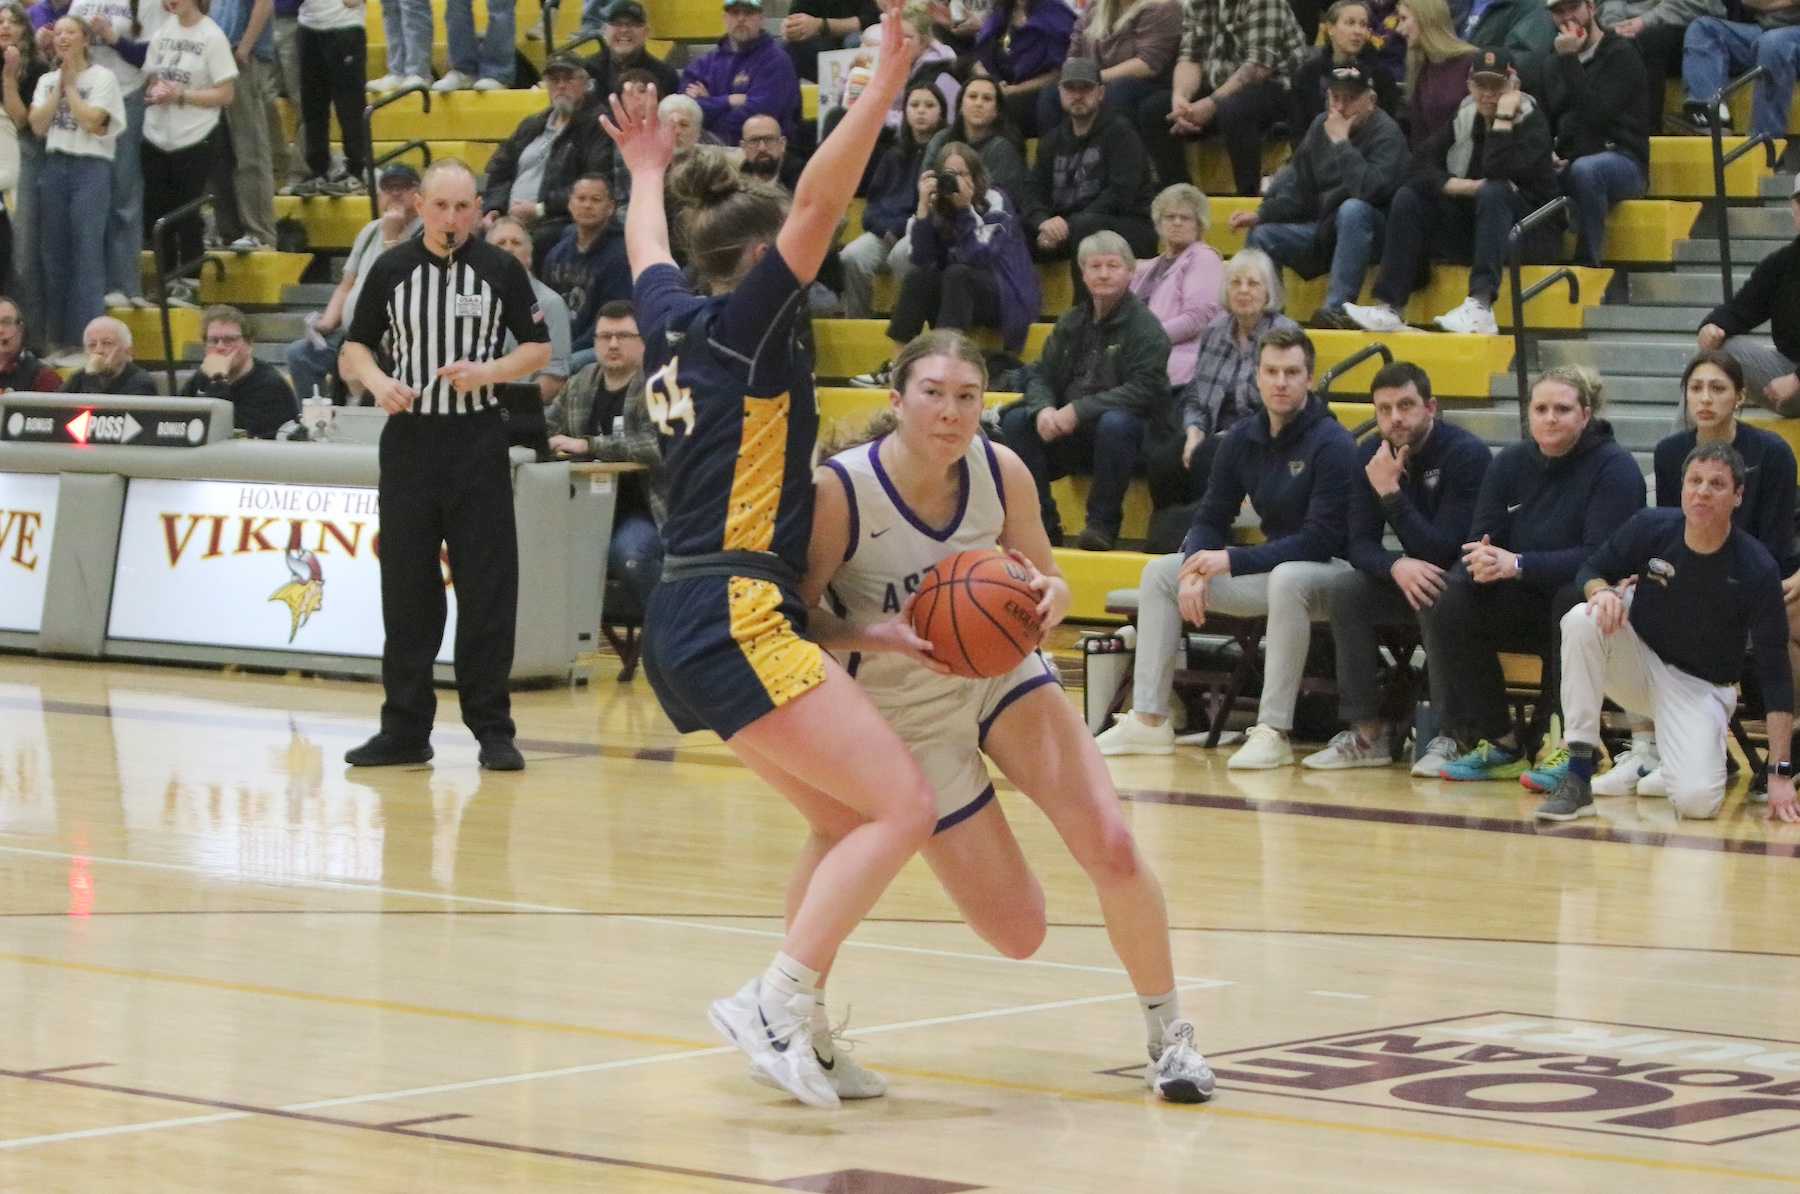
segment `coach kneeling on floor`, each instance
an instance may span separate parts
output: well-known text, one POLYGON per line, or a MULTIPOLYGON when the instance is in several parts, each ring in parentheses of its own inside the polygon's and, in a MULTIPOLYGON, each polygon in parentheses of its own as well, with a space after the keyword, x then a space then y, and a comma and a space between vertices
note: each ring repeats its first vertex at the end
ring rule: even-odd
POLYGON ((1562 620, 1562 700, 1570 769, 1537 813, 1539 819, 1565 821, 1593 813, 1591 784, 1603 699, 1610 697, 1629 712, 1655 718, 1668 797, 1679 817, 1714 818, 1723 801, 1726 778, 1726 736, 1749 639, 1766 704, 1771 814, 1785 821, 1800 821, 1789 758, 1794 687, 1786 652, 1787 630, 1779 570, 1764 545, 1731 523, 1745 486, 1745 464, 1730 444, 1703 443, 1684 462, 1680 509, 1656 508, 1636 513, 1590 558, 1577 578, 1587 602, 1570 610, 1562 620))
POLYGON ((543 369, 550 359, 549 333, 525 269, 512 256, 470 235, 481 211, 473 174, 462 162, 446 158, 427 169, 417 198, 422 234, 382 254, 371 267, 340 354, 340 376, 361 385, 390 416, 380 442, 381 575, 385 637, 382 668, 385 695, 379 733, 344 756, 351 765, 370 766, 425 762, 434 754, 428 741, 437 708, 432 674, 448 611, 439 548, 446 548, 459 602, 453 662, 464 721, 480 743, 480 764, 494 770, 521 770, 507 684, 513 658, 518 588, 518 557, 507 437, 494 387, 543 369), (519 347, 501 353, 507 331, 519 347))

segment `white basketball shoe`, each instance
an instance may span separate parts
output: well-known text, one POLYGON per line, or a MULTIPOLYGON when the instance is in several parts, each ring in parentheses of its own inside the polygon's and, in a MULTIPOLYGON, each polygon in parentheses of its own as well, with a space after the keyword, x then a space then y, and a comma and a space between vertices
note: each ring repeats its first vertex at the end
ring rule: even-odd
POLYGON ((1592 793, 1597 796, 1614 796, 1649 795, 1641 791, 1643 779, 1660 768, 1660 759, 1653 750, 1633 747, 1622 752, 1615 758, 1612 769, 1592 780, 1592 793))
POLYGON ((744 1052, 754 1066, 769 1076, 774 1084, 808 1105, 821 1108, 836 1108, 840 1098, 819 1062, 812 1045, 809 1023, 814 1003, 813 995, 803 992, 771 1006, 762 997, 760 975, 747 982, 735 995, 713 1001, 708 1016, 716 1029, 744 1052))
MULTIPOLYGON (((811 1037, 816 1058, 831 1086, 841 1100, 863 1100, 881 1097, 887 1092, 887 1082, 883 1076, 859 1064, 849 1054, 855 1043, 846 1035, 847 1019, 835 1026, 827 1025, 824 1031, 825 1043, 831 1055, 829 1061, 819 1049, 819 1017, 812 1020, 811 1037)), ((758 1065, 752 1063, 750 1077, 761 1085, 779 1088, 780 1084, 758 1065)))
POLYGON ((1215 1088, 1215 1076, 1203 1055, 1193 1046, 1194 1026, 1189 1020, 1175 1020, 1166 1025, 1164 1032, 1164 1045, 1160 1055, 1145 1071, 1147 1085, 1163 1100, 1178 1103, 1204 1103, 1212 1099, 1215 1088))

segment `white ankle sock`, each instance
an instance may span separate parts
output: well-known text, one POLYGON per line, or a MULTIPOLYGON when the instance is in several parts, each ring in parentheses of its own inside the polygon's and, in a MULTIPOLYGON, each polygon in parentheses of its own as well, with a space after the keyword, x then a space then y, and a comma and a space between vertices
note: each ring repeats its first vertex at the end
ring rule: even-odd
POLYGON ((1164 1030, 1168 1024, 1181 1018, 1178 989, 1173 988, 1165 994, 1154 996, 1139 996, 1146 1024, 1148 1049, 1153 1060, 1158 1059, 1164 1046, 1164 1030))

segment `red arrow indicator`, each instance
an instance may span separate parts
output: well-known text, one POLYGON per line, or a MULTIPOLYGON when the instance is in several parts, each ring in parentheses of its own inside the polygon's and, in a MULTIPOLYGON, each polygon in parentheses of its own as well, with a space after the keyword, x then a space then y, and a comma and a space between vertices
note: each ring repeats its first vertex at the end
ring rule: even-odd
POLYGON ((85 445, 88 441, 89 432, 94 417, 91 410, 85 410, 66 424, 66 429, 75 442, 85 445))

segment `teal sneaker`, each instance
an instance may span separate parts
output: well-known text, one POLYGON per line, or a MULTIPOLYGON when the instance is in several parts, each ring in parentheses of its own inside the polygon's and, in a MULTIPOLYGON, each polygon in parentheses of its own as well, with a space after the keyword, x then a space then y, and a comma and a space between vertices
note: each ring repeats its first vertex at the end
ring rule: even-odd
POLYGON ((1558 746, 1535 766, 1520 776, 1520 783, 1528 790, 1541 793, 1554 793, 1562 779, 1569 772, 1570 753, 1566 746, 1558 746))
POLYGON ((1441 779, 1456 782, 1497 781, 1517 778, 1525 772, 1528 764, 1520 754, 1495 745, 1484 738, 1474 748, 1446 765, 1439 773, 1441 779))

